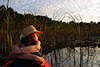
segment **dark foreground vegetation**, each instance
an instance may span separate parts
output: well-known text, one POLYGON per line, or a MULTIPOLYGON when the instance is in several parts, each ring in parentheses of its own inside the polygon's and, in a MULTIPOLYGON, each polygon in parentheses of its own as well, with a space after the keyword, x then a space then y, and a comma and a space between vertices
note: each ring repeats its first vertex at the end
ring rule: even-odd
POLYGON ((59 49, 67 47, 73 48, 76 47, 84 47, 89 46, 93 47, 98 46, 100 47, 100 22, 95 22, 91 21, 90 23, 83 22, 79 22, 71 21, 67 23, 66 22, 51 20, 53 19, 46 17, 48 16, 39 16, 39 15, 37 16, 33 14, 25 14, 23 15, 18 13, 11 8, 5 8, 5 6, 1 6, 0 9, 0 54, 2 53, 6 55, 8 55, 9 51, 11 51, 14 44, 18 43, 19 39, 20 32, 21 32, 24 27, 31 24, 33 25, 39 30, 43 31, 43 33, 40 38, 40 39, 42 42, 42 48, 43 46, 42 53, 44 54, 48 54, 46 53, 50 52, 55 49, 59 49))

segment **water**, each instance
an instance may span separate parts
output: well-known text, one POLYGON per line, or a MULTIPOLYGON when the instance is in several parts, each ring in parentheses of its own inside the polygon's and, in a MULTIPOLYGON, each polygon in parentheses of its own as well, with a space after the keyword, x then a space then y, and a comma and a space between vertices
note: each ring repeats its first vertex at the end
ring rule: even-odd
POLYGON ((92 67, 100 67, 100 48, 96 48, 96 55, 94 60, 93 65, 92 67))
POLYGON ((46 56, 47 60, 52 66, 53 67, 80 67, 80 62, 82 66, 85 67, 100 67, 100 48, 96 47, 97 48, 89 48, 89 51, 88 48, 84 48, 86 47, 82 48, 81 52, 82 51, 81 53, 83 54, 80 54, 80 48, 76 48, 74 49, 68 48, 58 49, 54 51, 52 51, 52 52, 47 54, 46 56), (83 61, 79 59, 81 58, 79 57, 83 57, 83 61))

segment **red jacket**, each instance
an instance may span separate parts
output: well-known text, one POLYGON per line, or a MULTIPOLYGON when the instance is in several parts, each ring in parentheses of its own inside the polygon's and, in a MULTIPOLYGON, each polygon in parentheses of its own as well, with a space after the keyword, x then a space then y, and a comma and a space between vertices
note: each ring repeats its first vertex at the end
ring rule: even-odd
MULTIPOLYGON (((2 66, 3 67, 10 67, 10 65, 15 61, 13 59, 7 62, 7 63, 2 66)), ((51 67, 51 66, 44 58, 44 67, 51 67)))

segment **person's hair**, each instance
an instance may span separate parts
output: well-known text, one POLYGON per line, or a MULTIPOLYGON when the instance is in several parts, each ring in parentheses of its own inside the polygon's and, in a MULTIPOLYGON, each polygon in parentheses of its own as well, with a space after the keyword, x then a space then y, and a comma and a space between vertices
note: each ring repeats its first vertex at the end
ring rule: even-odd
POLYGON ((21 39, 21 42, 25 44, 24 46, 35 45, 36 45, 37 40, 36 42, 34 39, 34 37, 30 36, 33 34, 29 34, 29 35, 21 39), (30 43, 30 44, 27 43, 31 42, 30 43))

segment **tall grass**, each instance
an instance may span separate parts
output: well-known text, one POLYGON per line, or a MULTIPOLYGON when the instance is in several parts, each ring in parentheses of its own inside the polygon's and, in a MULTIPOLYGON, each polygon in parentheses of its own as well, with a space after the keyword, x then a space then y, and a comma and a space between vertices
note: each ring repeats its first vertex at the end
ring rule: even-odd
POLYGON ((0 48, 2 51, 1 52, 5 54, 9 54, 9 53, 12 49, 13 45, 12 36, 10 26, 11 28, 10 22, 11 24, 10 17, 9 13, 6 13, 6 19, 4 19, 4 21, 2 25, 0 31, 1 29, 0 37, 1 35, 0 39, 1 37, 1 48, 0 48))

